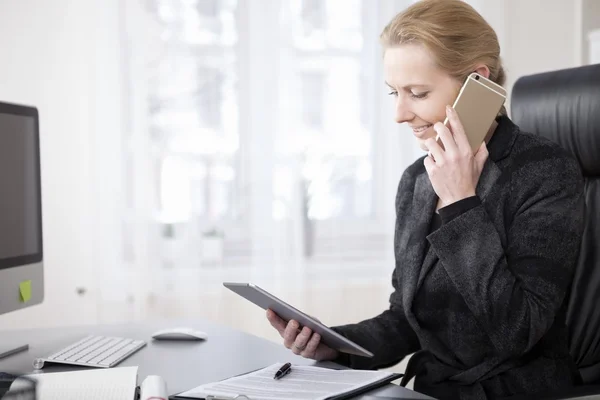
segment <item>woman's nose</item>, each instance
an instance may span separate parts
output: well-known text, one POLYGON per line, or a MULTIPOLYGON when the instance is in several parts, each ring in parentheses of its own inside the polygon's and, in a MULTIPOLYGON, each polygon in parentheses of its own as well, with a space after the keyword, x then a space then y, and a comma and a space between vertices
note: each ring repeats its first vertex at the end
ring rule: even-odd
POLYGON ((406 103, 406 102, 399 98, 396 103, 395 116, 395 120, 397 123, 401 123, 409 121, 414 118, 414 113, 410 109, 406 103))

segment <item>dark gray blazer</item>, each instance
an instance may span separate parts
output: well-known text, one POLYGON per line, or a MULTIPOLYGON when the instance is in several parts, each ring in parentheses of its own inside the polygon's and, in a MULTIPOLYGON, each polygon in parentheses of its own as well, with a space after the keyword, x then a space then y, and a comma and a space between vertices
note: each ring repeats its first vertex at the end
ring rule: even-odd
POLYGON ((334 328, 341 334, 371 350, 376 355, 370 359, 357 356, 339 358, 353 368, 374 369, 396 364, 407 355, 425 349, 433 355, 425 373, 416 377, 415 389, 439 397, 473 399, 501 397, 519 393, 536 393, 571 386, 576 377, 568 351, 564 300, 572 278, 583 228, 583 182, 577 162, 558 146, 537 136, 524 133, 506 117, 500 117, 498 127, 488 146, 489 155, 476 190, 481 203, 429 233, 429 229, 437 200, 421 158, 407 169, 401 179, 396 197, 395 268, 392 278, 394 290, 390 298, 390 308, 372 319, 334 328))

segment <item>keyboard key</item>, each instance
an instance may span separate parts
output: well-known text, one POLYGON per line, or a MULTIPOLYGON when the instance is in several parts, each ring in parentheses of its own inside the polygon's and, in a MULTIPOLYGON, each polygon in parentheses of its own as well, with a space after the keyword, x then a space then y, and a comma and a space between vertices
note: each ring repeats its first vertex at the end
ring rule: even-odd
POLYGON ((99 364, 105 366, 111 366, 121 359, 125 356, 130 354, 130 353, 138 348, 143 342, 134 342, 127 345, 109 357, 101 361, 99 364))
POLYGON ((76 346, 70 346, 70 350, 63 352, 59 356, 55 357, 55 360, 60 360, 65 361, 78 354, 85 350, 87 348, 94 345, 99 342, 102 341, 103 337, 94 337, 82 343, 80 343, 76 346))
POLYGON ((106 341, 102 341, 102 345, 93 349, 80 357, 76 361, 85 363, 101 355, 116 345, 121 339, 119 338, 106 338, 106 341))
MULTIPOLYGON (((94 337, 92 336, 88 336, 83 339, 55 353, 48 357, 48 359, 53 359, 57 358, 63 354, 81 345, 90 340, 95 342, 94 337)), ((101 337, 98 337, 97 340, 101 340, 101 337)))
POLYGON ((77 353, 65 360, 68 361, 78 361, 83 358, 99 349, 106 348, 110 348, 113 341, 118 341, 118 339, 112 339, 108 337, 96 342, 92 345, 88 347, 81 348, 77 353))

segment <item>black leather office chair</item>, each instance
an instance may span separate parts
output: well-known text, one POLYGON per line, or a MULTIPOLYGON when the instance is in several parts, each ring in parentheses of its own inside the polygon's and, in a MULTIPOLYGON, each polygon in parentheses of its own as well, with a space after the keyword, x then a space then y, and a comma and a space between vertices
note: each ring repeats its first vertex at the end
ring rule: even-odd
POLYGON ((568 304, 567 323, 570 336, 570 351, 579 369, 584 385, 600 385, 600 380, 600 64, 521 77, 514 85, 511 100, 511 118, 523 131, 541 135, 561 145, 577 158, 582 169, 585 182, 585 225, 581 247, 568 304))

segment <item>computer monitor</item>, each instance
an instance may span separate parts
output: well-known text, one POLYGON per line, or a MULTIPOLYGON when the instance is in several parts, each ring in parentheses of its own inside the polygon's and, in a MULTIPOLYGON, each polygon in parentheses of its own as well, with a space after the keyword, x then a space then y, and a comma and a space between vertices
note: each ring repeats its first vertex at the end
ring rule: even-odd
MULTIPOLYGON (((37 108, 0 102, 0 315, 42 303, 44 296, 43 252, 40 159, 39 119, 37 108)), ((6 344, 0 343, 0 358, 27 348, 25 344, 16 348, 5 348, 6 344)))

